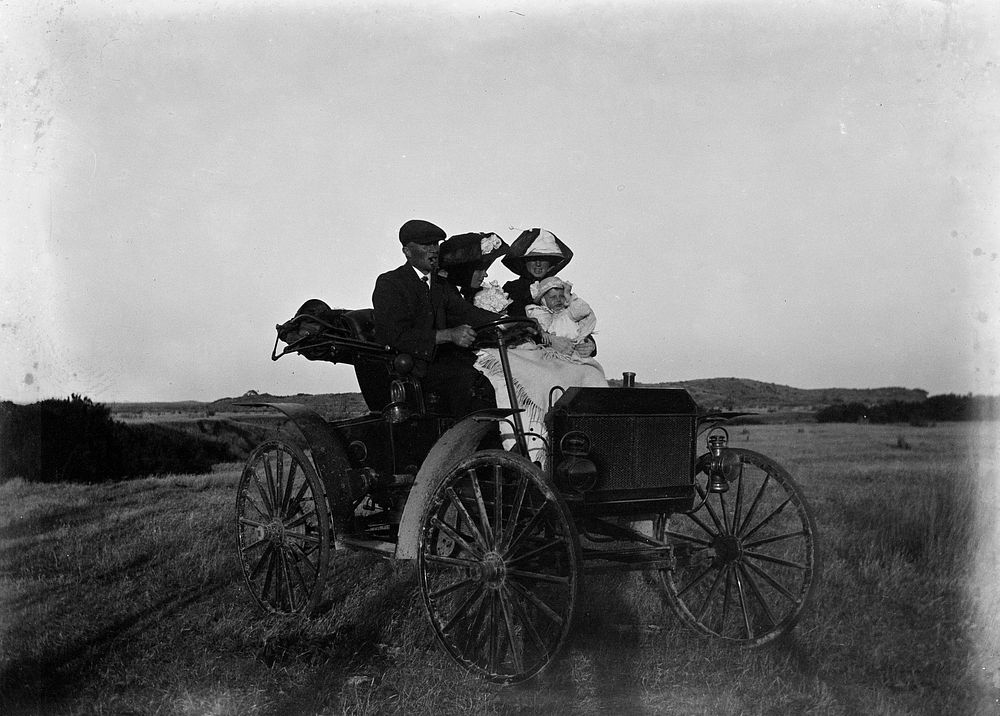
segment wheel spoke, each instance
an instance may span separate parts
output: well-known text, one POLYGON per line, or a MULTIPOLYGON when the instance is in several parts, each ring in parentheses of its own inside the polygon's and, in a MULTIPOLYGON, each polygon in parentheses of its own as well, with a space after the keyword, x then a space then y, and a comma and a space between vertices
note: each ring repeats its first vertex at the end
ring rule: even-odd
MULTIPOLYGON (((243 494, 243 504, 248 504, 263 518, 268 521, 271 521, 271 516, 263 511, 249 493, 243 494)), ((240 518, 241 520, 248 518, 240 518)))
POLYGON ((260 538, 248 545, 241 547, 241 552, 245 554, 247 552, 260 546, 268 543, 267 538, 260 538))
POLYGON ((482 648, 487 636, 483 628, 483 624, 486 618, 488 597, 484 588, 482 597, 477 604, 476 616, 473 621, 470 629, 466 634, 466 646, 465 651, 474 657, 482 648))
POLYGON ((744 465, 741 460, 739 470, 739 474, 736 480, 737 484, 737 495, 733 513, 732 525, 730 534, 736 534, 740 520, 740 515, 742 507, 744 487, 743 472, 744 465))
POLYGON ((541 520, 544 512, 550 503, 545 502, 533 516, 529 522, 518 535, 504 551, 503 555, 505 559, 511 554, 525 537, 532 532, 541 520))
MULTIPOLYGON (((270 460, 265 455, 264 463, 268 502, 273 514, 280 514, 277 502, 277 498, 273 471, 270 460)), ((280 462, 281 451, 279 449, 276 461, 280 462)))
POLYGON ((718 589, 722 582, 725 570, 719 569, 717 574, 710 587, 707 593, 704 601, 696 616, 697 621, 702 621, 709 608, 718 589))
POLYGON ((684 595, 687 591, 702 581, 710 573, 712 569, 718 569, 714 563, 710 563, 707 567, 682 589, 678 590, 677 595, 680 596, 684 595))
POLYGON ((296 607, 295 603, 295 599, 288 562, 287 555, 286 556, 283 549, 279 551, 282 574, 282 579, 289 602, 289 606, 290 610, 294 611, 296 607))
POLYGON ((805 570, 809 567, 807 565, 787 560, 769 555, 762 554, 748 550, 744 552, 744 556, 747 557, 764 561, 789 567, 801 570, 805 570))
POLYGON ((791 501, 791 496, 789 496, 766 517, 762 520, 751 530, 742 535, 742 539, 747 539, 763 527, 772 521, 791 501))
POLYGON ((477 581, 471 578, 465 578, 457 581, 436 591, 429 593, 428 597, 435 600, 469 585, 477 584, 477 581))
POLYGON ((513 569, 507 569, 507 576, 536 581, 541 581, 559 584, 569 584, 570 578, 557 575, 552 575, 513 569))
POLYGON ((502 469, 500 464, 493 465, 493 490, 494 512, 493 524, 495 531, 495 543, 498 543, 502 537, 502 510, 503 506, 502 497, 502 469))
POLYGON ((738 568, 743 577, 750 589, 752 595, 757 600, 769 622, 769 628, 772 628, 778 624, 772 612, 760 589, 750 573, 743 565, 739 565, 738 568))
MULTIPOLYGON (((310 579, 314 581, 319 571, 319 565, 310 559, 310 555, 315 553, 315 549, 308 553, 300 547, 296 545, 289 545, 288 549, 290 553, 294 558, 292 563, 298 571, 299 565, 304 564, 307 566, 310 573, 310 579)), ((303 579, 303 585, 307 584, 307 580, 303 579)))
POLYGON ((722 633, 725 627, 726 620, 728 613, 732 590, 732 574, 731 565, 726 565, 724 569, 725 573, 725 580, 720 624, 719 633, 722 633))
POLYGON ((312 534, 296 532, 285 532, 285 539, 293 539, 312 544, 321 544, 321 539, 319 536, 312 534))
POLYGON ((727 506, 725 497, 725 493, 718 493, 721 512, 722 534, 730 534, 729 518, 727 506))
POLYGON ((261 595, 266 599, 268 596, 275 573, 276 549, 272 549, 268 555, 269 558, 267 567, 265 571, 264 583, 261 590, 261 595))
POLYGON ((433 554, 424 554, 425 561, 436 564, 454 567, 459 567, 469 569, 477 569, 479 562, 477 561, 433 554))
POLYGON ((516 528, 522 506, 528 483, 527 479, 523 478, 519 480, 510 516, 504 528, 498 548, 501 552, 506 550, 516 528))
POLYGON ((700 527, 708 536, 713 538, 717 536, 718 532, 714 531, 706 524, 695 514, 687 514, 686 517, 700 527))
POLYGON ((565 545, 565 540, 557 539, 542 546, 507 560, 508 568, 513 565, 532 558, 555 547, 561 547, 565 545))
POLYGON ((289 470, 285 487, 284 493, 281 500, 281 509, 290 511, 290 501, 291 495, 294 485, 294 479, 298 466, 298 462, 294 459, 292 459, 289 470))
POLYGON ((533 622, 529 617, 522 603, 513 592, 513 590, 508 590, 506 586, 501 589, 508 595, 516 613, 518 619, 531 639, 542 652, 544 662, 550 658, 550 653, 548 647, 535 627, 533 622))
POLYGON ((484 590, 483 585, 477 585, 475 589, 470 593, 456 609, 446 624, 442 625, 442 632, 446 633, 450 631, 455 624, 468 612, 474 602, 483 594, 484 590))
POLYGON ((505 598, 505 590, 500 590, 497 596, 498 601, 500 605, 507 637, 507 642, 509 646, 509 650, 515 671, 519 673, 524 671, 521 655, 521 650, 515 642, 515 637, 511 609, 505 598))
POLYGON ((752 542, 744 543, 744 549, 750 549, 764 545, 798 537, 808 537, 808 532, 803 529, 762 539, 752 542))
POLYGON ((286 531, 293 530, 298 527, 305 524, 313 516, 313 512, 303 512, 296 517, 295 519, 283 524, 283 526, 286 531))
POLYGON ((755 572, 771 585, 775 589, 791 602, 797 605, 801 600, 793 594, 770 574, 760 566, 748 561, 745 566, 749 569, 755 572))
POLYGON ((471 530, 473 534, 473 538, 480 547, 481 554, 488 550, 487 544, 464 504, 459 498, 453 488, 449 486, 446 491, 447 494, 464 520, 471 530))
POLYGON ((294 498, 291 499, 289 503, 287 513, 291 514, 298 510, 306 492, 310 490, 310 484, 308 480, 303 480, 303 481, 294 498))
POLYGON ((507 583, 521 596, 531 603, 553 621, 560 625, 564 624, 564 619, 543 601, 538 597, 517 582, 511 581, 507 583))
POLYGON ((490 598, 488 634, 488 656, 489 670, 494 674, 498 673, 499 653, 499 621, 497 617, 497 600, 495 591, 491 591, 489 596, 490 598))
POLYGON ((482 556, 482 552, 476 549, 471 545, 458 533, 445 523, 440 520, 437 516, 432 516, 431 523, 462 547, 468 553, 474 556, 478 557, 482 556))
POLYGON ((492 529, 479 482, 476 471, 470 468, 467 473, 472 483, 474 493, 480 517, 480 524, 485 542, 488 550, 494 546, 494 541, 492 529))
POLYGON ((259 575, 265 564, 265 563, 270 557, 274 547, 269 543, 265 547, 265 551, 260 556, 250 573, 249 573, 248 577, 252 582, 259 575))
POLYGON ((751 505, 736 534, 742 536, 743 532, 751 522, 756 511, 758 505, 770 481, 770 473, 765 473, 764 479, 759 488, 751 505))
MULTIPOLYGON (((725 533, 726 529, 722 524, 718 516, 713 508, 710 500, 706 499, 704 505, 707 511, 716 527, 718 533, 725 533)), ((700 485, 696 485, 697 492, 701 498, 705 498, 707 493, 700 485)), ((698 520, 697 520, 693 514, 689 516, 694 520, 710 534, 712 534, 712 532, 698 520)), ((721 492, 720 495, 721 500, 721 492)))
MULTIPOLYGON (((253 481, 264 504, 265 512, 261 512, 262 516, 268 519, 272 519, 275 514, 275 509, 268 496, 266 487, 261 483, 259 474, 254 466, 250 471, 253 481)), ((264 463, 267 464, 266 456, 264 456, 264 463)))
MULTIPOLYGON (((292 558, 289 562, 291 569, 297 578, 299 583, 307 593, 309 589, 309 583, 304 577, 300 568, 300 564, 303 560, 296 558, 292 558)), ((294 557, 296 553, 292 552, 292 556, 294 557)))
POLYGON ((734 575, 737 587, 740 607, 747 639, 753 639, 753 633, 750 621, 743 582, 740 575, 739 571, 735 571, 734 575))

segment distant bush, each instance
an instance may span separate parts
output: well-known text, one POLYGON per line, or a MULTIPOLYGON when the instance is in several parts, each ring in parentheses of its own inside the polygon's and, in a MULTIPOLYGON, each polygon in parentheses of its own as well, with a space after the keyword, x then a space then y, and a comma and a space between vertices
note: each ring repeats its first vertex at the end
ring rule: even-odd
POLYGON ((871 405, 856 402, 852 403, 831 405, 817 412, 815 417, 818 422, 866 422, 883 424, 888 423, 908 423, 915 426, 923 426, 936 421, 1000 420, 1000 396, 983 396, 944 394, 929 397, 923 401, 910 402, 894 401, 871 405))
POLYGON ((127 425, 111 419, 110 408, 75 394, 67 399, 51 399, 24 406, 5 401, 0 403, 0 479, 6 480, 16 476, 40 482, 66 481, 91 483, 153 474, 209 472, 214 463, 232 461, 235 457, 227 446, 216 441, 185 434, 157 425, 127 425))

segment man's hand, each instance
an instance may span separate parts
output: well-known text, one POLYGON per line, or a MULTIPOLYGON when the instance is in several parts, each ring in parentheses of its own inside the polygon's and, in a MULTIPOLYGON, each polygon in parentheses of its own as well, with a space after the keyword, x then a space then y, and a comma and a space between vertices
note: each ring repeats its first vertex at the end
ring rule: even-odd
POLYGON ((464 324, 453 328, 438 330, 436 333, 436 343, 440 344, 450 342, 464 348, 470 347, 476 338, 476 333, 469 325, 464 324))

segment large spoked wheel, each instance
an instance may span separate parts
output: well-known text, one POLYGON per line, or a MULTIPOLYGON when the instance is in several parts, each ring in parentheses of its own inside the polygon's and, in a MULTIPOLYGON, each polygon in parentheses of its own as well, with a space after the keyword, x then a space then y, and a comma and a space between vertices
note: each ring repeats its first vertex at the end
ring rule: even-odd
MULTIPOLYGON (((732 449, 741 461, 726 493, 711 493, 702 507, 693 513, 662 516, 654 525, 657 538, 674 545, 674 569, 659 572, 668 600, 680 618, 699 632, 747 646, 761 646, 791 629, 814 591, 820 570, 816 539, 816 526, 800 490, 781 466, 763 455, 743 449, 732 449)), ((695 479, 698 500, 705 497, 708 477, 700 472, 695 479)))
POLYGON ((512 683, 532 677, 553 659, 567 637, 577 597, 581 570, 580 546, 576 531, 564 502, 536 467, 522 457, 503 451, 480 451, 465 459, 440 481, 422 518, 418 556, 418 570, 422 597, 438 639, 455 661, 474 673, 496 683, 512 683))
POLYGON ((283 440, 271 440, 258 446, 249 457, 239 482, 236 510, 236 526, 239 556, 245 581, 255 601, 264 609, 273 613, 312 613, 321 601, 331 547, 331 523, 324 488, 312 463, 300 448, 283 440))

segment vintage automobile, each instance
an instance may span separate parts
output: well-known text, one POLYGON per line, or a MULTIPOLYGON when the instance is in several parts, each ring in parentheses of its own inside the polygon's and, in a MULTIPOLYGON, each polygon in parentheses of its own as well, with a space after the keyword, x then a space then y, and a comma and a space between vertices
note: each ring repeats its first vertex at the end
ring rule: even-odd
POLYGON ((803 494, 783 467, 757 452, 729 446, 724 422, 737 413, 700 414, 686 390, 635 387, 632 373, 624 374, 622 387, 553 389, 546 419, 545 461, 528 460, 525 433, 511 381, 508 351, 538 329, 532 319, 506 317, 477 329, 478 344, 499 352, 512 408, 487 410, 464 416, 441 415, 412 373, 413 359, 374 342, 372 309, 331 310, 317 302, 278 328, 272 360, 291 353, 354 366, 369 414, 331 421, 299 403, 256 403, 284 413, 302 437, 277 437, 258 446, 248 459, 238 486, 235 527, 242 570, 252 598, 267 612, 311 614, 320 606, 333 550, 365 550, 415 564, 422 599, 438 640, 455 662, 490 681, 509 684, 531 678, 556 657, 569 632, 585 572, 642 569, 682 621, 699 632, 739 645, 761 646, 792 628, 815 590, 819 571, 816 527, 803 494), (497 437, 500 423, 517 436, 513 449, 502 450, 497 437))

